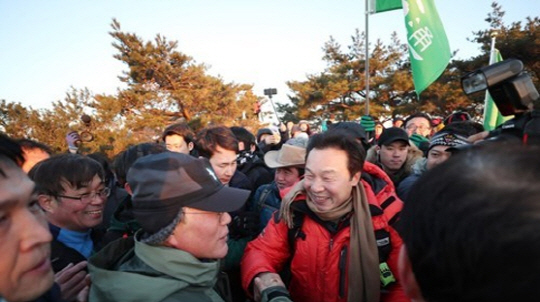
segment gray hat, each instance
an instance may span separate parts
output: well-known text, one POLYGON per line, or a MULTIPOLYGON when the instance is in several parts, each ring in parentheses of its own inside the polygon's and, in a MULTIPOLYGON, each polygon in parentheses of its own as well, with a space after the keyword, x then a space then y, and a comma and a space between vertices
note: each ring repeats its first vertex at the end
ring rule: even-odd
POLYGON ((163 241, 171 234, 179 220, 179 214, 182 207, 189 207, 212 212, 232 212, 242 207, 251 191, 224 186, 217 178, 207 159, 193 157, 185 154, 173 152, 164 153, 148 155, 138 159, 128 171, 127 180, 132 190, 133 209, 134 217, 145 233, 143 241, 149 243, 158 243, 163 241))

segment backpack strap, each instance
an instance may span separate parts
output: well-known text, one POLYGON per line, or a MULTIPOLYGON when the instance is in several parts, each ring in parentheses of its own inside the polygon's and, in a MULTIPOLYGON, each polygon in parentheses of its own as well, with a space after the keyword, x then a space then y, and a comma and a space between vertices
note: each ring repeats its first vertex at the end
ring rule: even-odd
MULTIPOLYGON (((387 261, 392 250, 392 247, 390 238, 390 234, 387 230, 383 229, 374 230, 374 233, 377 245, 379 260, 379 264, 381 284, 383 290, 386 290, 387 286, 393 284, 397 281, 394 276, 387 263, 387 261)), ((373 204, 369 204, 370 213, 372 217, 380 216, 384 214, 383 208, 385 208, 396 200, 396 197, 391 196, 384 202, 381 208, 373 204)), ((393 217, 394 219, 397 215, 393 217)))
MULTIPOLYGON (((307 239, 305 233, 301 230, 305 215, 304 213, 298 211, 294 211, 293 215, 293 227, 288 229, 287 235, 289 247, 290 255, 280 274, 282 280, 287 288, 289 285, 292 277, 291 268, 291 264, 296 248, 295 244, 297 238, 301 238, 303 240, 307 239)), ((277 220, 279 216, 279 212, 275 212, 274 219, 277 220)))
POLYGON ((305 234, 302 230, 302 226, 304 221, 305 214, 301 212, 296 211, 293 215, 293 227, 289 229, 288 230, 288 235, 289 249, 291 252, 291 259, 294 255, 295 249, 295 243, 297 238, 301 238, 303 240, 307 239, 305 234))
MULTIPOLYGON (((389 232, 383 229, 377 229, 379 230, 374 230, 375 238, 376 239, 380 263, 386 262, 389 257, 390 253, 392 249, 391 247, 390 236, 389 232)), ((375 205, 369 204, 370 213, 372 217, 380 216, 384 214, 383 210, 375 205)))
POLYGON ((260 213, 269 194, 271 193, 272 189, 272 185, 269 185, 265 187, 261 193, 257 202, 256 211, 258 213, 260 213))

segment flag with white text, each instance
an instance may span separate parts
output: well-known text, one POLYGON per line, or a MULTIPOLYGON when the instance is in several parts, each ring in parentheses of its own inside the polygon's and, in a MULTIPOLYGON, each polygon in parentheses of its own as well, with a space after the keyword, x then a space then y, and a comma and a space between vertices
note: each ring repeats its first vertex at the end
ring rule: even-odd
POLYGON ((449 62, 451 55, 449 44, 443 25, 440 19, 433 0, 403 0, 403 9, 405 16, 405 23, 407 31, 407 39, 414 85, 418 96, 423 91, 442 74, 449 62))

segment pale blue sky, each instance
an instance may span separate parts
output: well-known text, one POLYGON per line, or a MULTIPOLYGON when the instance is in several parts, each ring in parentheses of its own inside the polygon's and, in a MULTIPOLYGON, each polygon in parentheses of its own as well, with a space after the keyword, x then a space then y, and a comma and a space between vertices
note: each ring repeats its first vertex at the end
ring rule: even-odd
MULTIPOLYGON (((146 40, 153 39, 157 33, 179 42, 178 50, 211 67, 208 73, 220 76, 227 82, 254 84, 254 92, 262 96, 264 88, 278 88, 275 101, 286 101, 288 92, 285 82, 293 80, 301 81, 306 79, 306 75, 321 72, 324 68, 322 46, 332 36, 344 47, 348 45, 356 28, 365 30, 364 0, 250 0, 232 0, 226 1, 192 0, 0 0, 0 98, 35 108, 49 107, 52 101, 62 100, 70 87, 87 88, 94 93, 114 93, 121 84, 117 77, 126 67, 114 58, 115 50, 110 44, 114 41, 108 34, 113 17, 121 23, 123 31, 134 32, 146 40)), ((458 58, 468 58, 479 54, 478 45, 467 41, 474 31, 486 29, 489 25, 483 20, 491 10, 492 0, 435 0, 452 50, 459 50, 458 58)), ((405 42, 405 30, 402 11, 394 11, 370 16, 370 40, 381 39, 388 41, 392 31, 398 32, 401 40, 405 42)), ((540 0, 498 0, 506 12, 505 24, 540 15, 540 0)))

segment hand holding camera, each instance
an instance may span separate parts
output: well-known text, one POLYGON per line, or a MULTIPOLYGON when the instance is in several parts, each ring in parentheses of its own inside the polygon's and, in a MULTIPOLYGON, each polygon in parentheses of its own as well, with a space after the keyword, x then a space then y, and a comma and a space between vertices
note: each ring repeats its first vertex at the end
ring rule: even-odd
POLYGON ((77 131, 70 131, 66 136, 66 141, 68 145, 68 149, 70 153, 77 153, 78 149, 82 142, 81 138, 78 133, 77 131))

